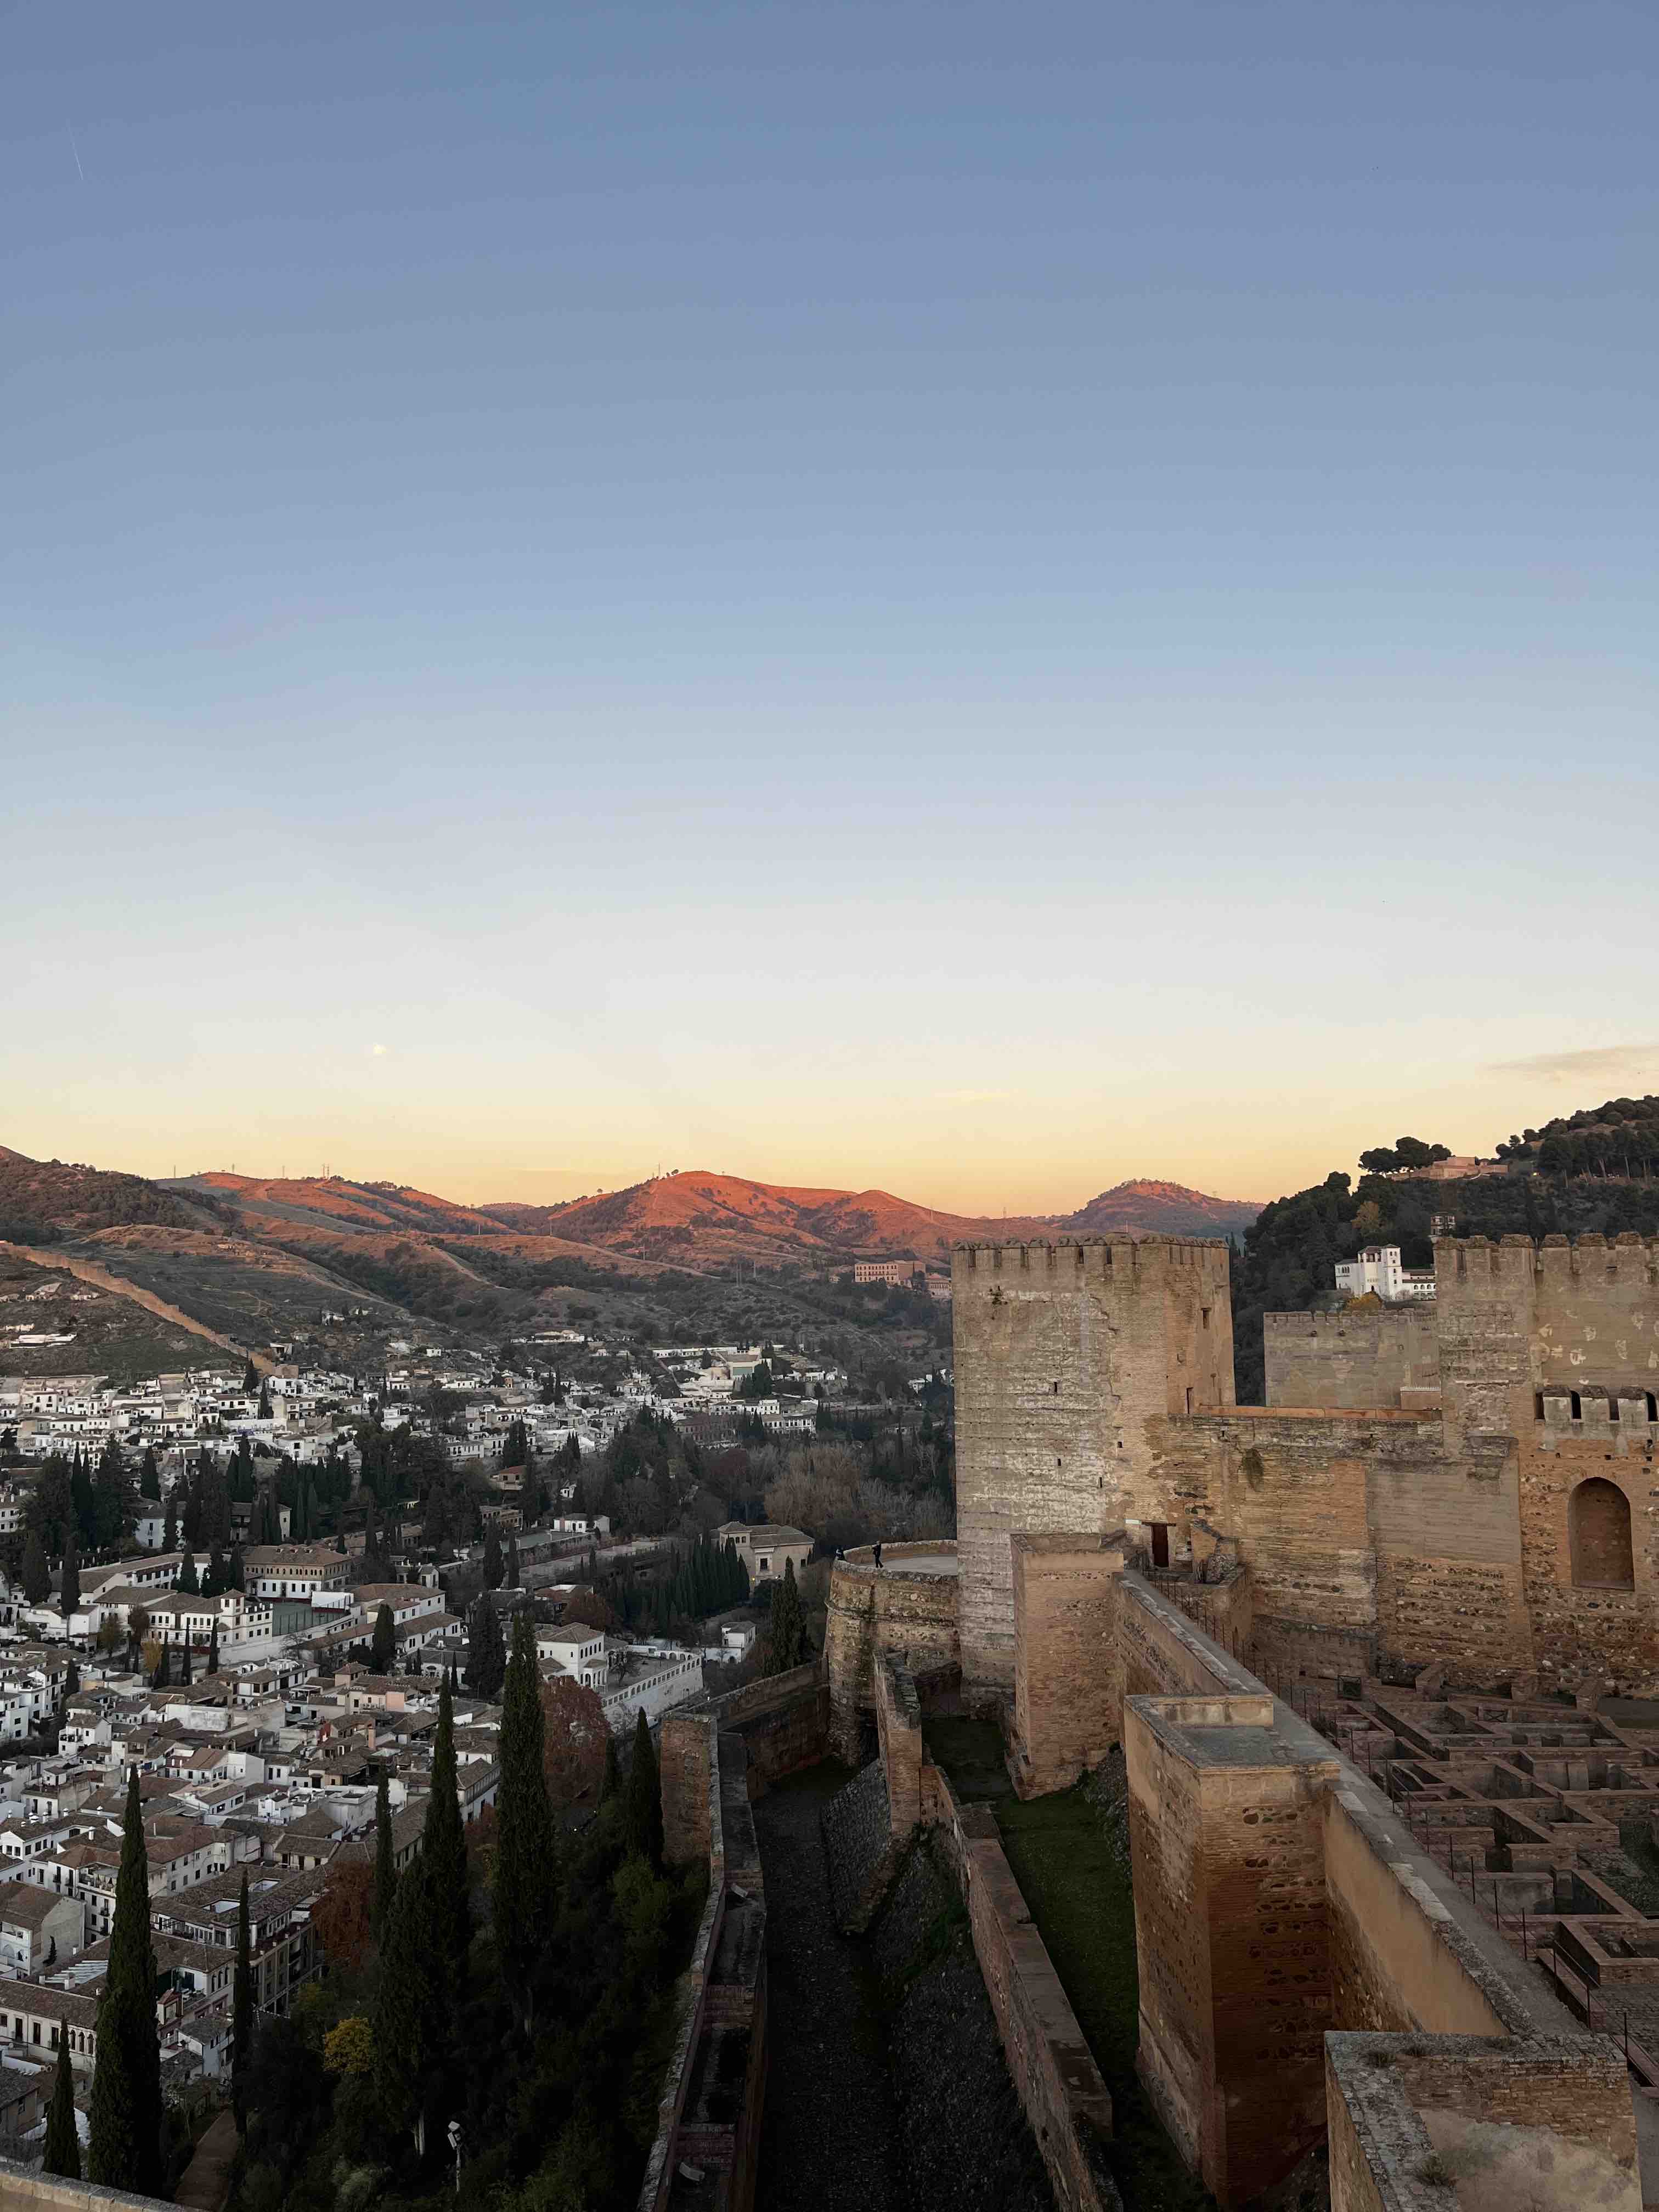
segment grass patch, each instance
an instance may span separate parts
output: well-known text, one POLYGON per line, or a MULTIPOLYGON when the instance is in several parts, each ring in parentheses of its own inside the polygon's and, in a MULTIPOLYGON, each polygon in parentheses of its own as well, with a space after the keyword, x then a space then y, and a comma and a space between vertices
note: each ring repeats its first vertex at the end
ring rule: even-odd
POLYGON ((959 1799, 991 1803, 1012 1869, 1113 2100, 1115 2133, 1110 2158, 1128 2212, 1214 2212, 1214 2199, 1188 2168, 1155 2114, 1133 2070, 1138 2036, 1138 1982, 1132 1885, 1128 1866, 1109 1844, 1101 1817, 1080 1788, 1023 1802, 1014 1795, 1003 1765, 1000 1734, 990 1723, 949 1719, 924 1724, 931 1756, 945 1768, 959 1799))

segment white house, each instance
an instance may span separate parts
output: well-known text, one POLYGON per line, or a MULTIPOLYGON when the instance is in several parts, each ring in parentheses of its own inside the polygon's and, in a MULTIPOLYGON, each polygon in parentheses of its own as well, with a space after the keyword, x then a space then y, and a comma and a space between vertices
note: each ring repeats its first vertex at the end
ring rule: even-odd
POLYGON ((1351 1298, 1371 1293, 1388 1302, 1434 1297, 1436 1286, 1433 1270, 1407 1270, 1402 1267, 1400 1246, 1369 1246, 1363 1249, 1353 1261, 1335 1263, 1335 1286, 1351 1298))

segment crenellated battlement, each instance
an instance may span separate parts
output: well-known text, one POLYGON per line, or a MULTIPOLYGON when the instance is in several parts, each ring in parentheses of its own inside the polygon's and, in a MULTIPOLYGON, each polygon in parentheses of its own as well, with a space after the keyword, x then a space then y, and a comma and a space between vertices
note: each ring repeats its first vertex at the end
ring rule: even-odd
POLYGON ((1538 1240, 1514 1232, 1497 1241, 1480 1236, 1436 1239, 1434 1249, 1437 1289, 1454 1284, 1497 1279, 1518 1283, 1528 1279, 1565 1282, 1587 1278, 1600 1282, 1622 1280, 1659 1285, 1659 1239, 1646 1238, 1633 1231, 1611 1237, 1589 1231, 1574 1240, 1556 1232, 1538 1240))
POLYGON ((970 1276, 1042 1275, 1050 1278, 1095 1276, 1123 1283, 1178 1270, 1194 1271, 1212 1280, 1226 1281, 1231 1250, 1225 1239, 1115 1237, 1061 1237, 1052 1239, 963 1240, 953 1246, 953 1272, 970 1276))

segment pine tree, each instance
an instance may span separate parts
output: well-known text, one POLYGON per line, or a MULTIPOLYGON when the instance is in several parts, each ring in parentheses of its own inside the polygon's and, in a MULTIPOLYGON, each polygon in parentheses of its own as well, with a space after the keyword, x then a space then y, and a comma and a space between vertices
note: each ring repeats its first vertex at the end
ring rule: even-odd
POLYGON ((25 1543, 21 1571, 23 1591, 27 1601, 33 1606, 42 1605, 51 1595, 51 1575, 46 1551, 40 1529, 31 1526, 25 1543))
POLYGON ((232 2094, 237 2127, 245 2136, 246 2126, 246 2098, 252 2051, 254 2007, 251 1961, 251 1936, 247 1873, 245 1867, 241 1877, 238 1911, 237 1950, 233 1986, 232 2059, 232 2094))
POLYGON ((383 1943, 398 1879, 389 1802, 388 1777, 384 1765, 378 1775, 376 1799, 376 1844, 374 1869, 375 1877, 371 1925, 377 1942, 383 1943))
POLYGON ((544 1948, 554 1897, 555 1856, 554 1835, 544 1772, 544 1725, 536 1654, 527 1613, 520 1612, 514 1617, 512 1655, 507 1665, 499 1740, 501 1778, 497 1799, 497 1847, 494 1887, 494 1920, 500 1970, 526 2033, 532 2019, 535 1972, 544 1948))
POLYGON ((653 1869, 660 1869, 663 1856, 664 1835, 658 1765, 648 1723, 642 1708, 637 1714, 632 1762, 628 1782, 626 1822, 629 1849, 645 1857, 653 1869))
POLYGON ((430 1890, 423 1860, 417 1857, 398 1881, 381 1950, 380 1972, 373 2015, 375 2087, 388 2124, 411 2128, 417 2154, 425 2154, 425 2093, 442 2044, 441 1978, 434 1946, 430 1890))
POLYGON ((60 1608, 66 1626, 71 1614, 80 1610, 81 1601, 78 1555, 72 1536, 66 1545, 62 1565, 60 1595, 60 1608))
POLYGON ((95 2184, 160 2197, 164 2179, 160 2142, 161 2101, 159 2040, 155 2014, 155 1966, 150 1932, 148 1866, 137 1769, 131 1771, 104 1990, 97 2018, 95 2067, 91 2096, 88 2178, 95 2184))
POLYGON ((81 2178, 81 2163, 67 2027, 60 2030, 55 2084, 48 2116, 45 2148, 44 2172, 78 2181, 81 2178))
POLYGON ((390 1604, 383 1602, 377 1608, 371 1643, 371 1665, 374 1673, 380 1675, 390 1674, 394 1662, 396 1647, 395 1626, 390 1604))
POLYGON ((501 1696, 507 1667, 500 1621, 489 1594, 484 1590, 475 1601, 468 1615, 469 1659, 465 1674, 466 1683, 478 1696, 493 1702, 501 1696))
POLYGON ((186 1547, 175 1584, 176 1592, 182 1595, 199 1595, 200 1586, 193 1551, 186 1547))
POLYGON ((451 1696, 447 1683, 441 1686, 429 1797, 423 1827, 422 1858, 431 1887, 431 1909, 435 1931, 448 1959, 456 2001, 464 1989, 471 1929, 466 1846, 459 1806, 451 1696))

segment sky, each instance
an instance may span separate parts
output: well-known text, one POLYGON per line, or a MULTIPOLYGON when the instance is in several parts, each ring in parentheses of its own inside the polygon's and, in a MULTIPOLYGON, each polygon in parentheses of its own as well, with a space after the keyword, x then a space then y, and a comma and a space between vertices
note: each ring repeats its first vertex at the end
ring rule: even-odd
POLYGON ((1352 0, 557 5, 64 5, 0 7, 0 730, 6 906, 0 1142, 161 1176, 211 1167, 399 1179, 467 1200, 555 1200, 678 1166, 897 1193, 959 1211, 1060 1211, 1131 1175, 1266 1200, 1407 1133, 1478 1152, 1529 1122, 1659 1083, 1654 983, 1659 173, 1659 15, 1644 3, 1352 0))

